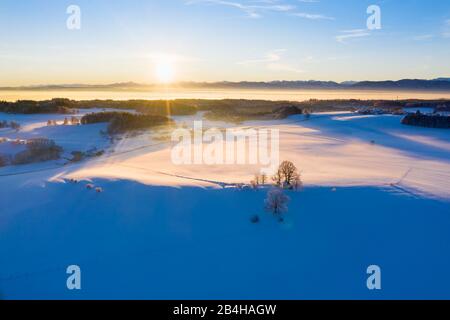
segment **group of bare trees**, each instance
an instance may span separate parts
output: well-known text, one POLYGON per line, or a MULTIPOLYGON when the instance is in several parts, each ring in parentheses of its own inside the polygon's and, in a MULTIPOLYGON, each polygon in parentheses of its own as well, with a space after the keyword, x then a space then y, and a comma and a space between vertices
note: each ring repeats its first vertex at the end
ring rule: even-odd
POLYGON ((297 190, 301 188, 302 186, 301 176, 296 167, 292 162, 288 161, 283 161, 280 165, 276 173, 272 178, 276 186, 285 189, 291 189, 297 190))
POLYGON ((0 121, 0 128, 10 128, 17 131, 20 129, 20 124, 14 121, 6 122, 8 121, 0 121))
POLYGON ((59 146, 52 140, 44 138, 38 138, 34 139, 27 140, 26 148, 25 150, 16 154, 13 159, 12 162, 13 165, 17 165, 33 163, 59 159, 63 149, 59 146))
MULTIPOLYGON (((284 192, 284 190, 300 190, 303 186, 300 173, 294 164, 289 161, 283 161, 279 166, 276 172, 272 178, 273 184, 273 188, 269 189, 265 202, 265 210, 275 216, 281 221, 283 221, 282 215, 288 211, 288 204, 290 199, 284 192)), ((253 181, 251 181, 251 185, 256 188, 261 185, 266 185, 269 179, 266 174, 256 175, 253 181)), ((260 220, 252 218, 252 223, 256 223, 260 220)))
MULTIPOLYGON (((296 190, 301 189, 303 185, 301 179, 301 175, 296 167, 292 162, 288 161, 283 161, 279 166, 275 174, 271 178, 275 186, 284 189, 296 190)), ((250 183, 255 189, 259 186, 265 186, 269 180, 267 174, 258 175, 258 173, 250 183)))
POLYGON ((264 186, 268 182, 268 178, 266 174, 260 174, 262 175, 256 174, 253 180, 252 179, 250 183, 254 189, 258 188, 258 186, 264 186))
MULTIPOLYGON (((67 126, 68 125, 80 125, 81 123, 79 118, 72 116, 70 119, 66 117, 63 122, 63 125, 67 126)), ((56 121, 54 120, 48 120, 47 125, 48 126, 56 126, 58 125, 56 121)))

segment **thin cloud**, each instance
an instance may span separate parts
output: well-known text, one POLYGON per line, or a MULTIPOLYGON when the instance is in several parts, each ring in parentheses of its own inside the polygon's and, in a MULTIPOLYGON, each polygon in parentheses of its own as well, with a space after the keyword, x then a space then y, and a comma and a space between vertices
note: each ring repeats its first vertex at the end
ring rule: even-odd
POLYGON ((151 53, 148 53, 137 55, 136 54, 136 58, 147 59, 154 61, 169 61, 174 63, 178 63, 195 62, 202 61, 199 58, 185 55, 169 53, 161 52, 155 52, 151 53))
POLYGON ((301 69, 296 67, 282 62, 282 58, 283 54, 288 50, 284 49, 278 49, 272 51, 268 53, 262 58, 258 59, 248 60, 238 62, 239 65, 247 66, 256 65, 264 65, 268 70, 275 71, 281 71, 295 73, 300 73, 305 72, 301 69))
POLYGON ((432 34, 424 34, 422 35, 418 35, 413 37, 412 39, 415 41, 423 41, 430 40, 436 37, 432 34))
POLYGON ((305 72, 303 70, 289 65, 278 63, 271 63, 267 65, 267 68, 272 71, 280 71, 294 73, 301 73, 305 72))
POLYGON ((369 30, 363 29, 355 29, 351 30, 345 30, 340 32, 343 33, 335 37, 336 41, 342 43, 346 43, 348 40, 358 38, 362 38, 370 36, 370 32, 367 31, 369 30))
POLYGON ((300 12, 296 12, 298 13, 292 13, 292 15, 298 17, 313 20, 335 20, 335 18, 328 16, 320 14, 315 14, 300 12))
POLYGON ((270 52, 265 55, 265 57, 260 59, 246 60, 237 63, 240 65, 251 65, 264 63, 268 63, 280 61, 284 52, 286 52, 286 49, 278 49, 270 52))
MULTIPOLYGON (((188 5, 201 4, 208 5, 225 6, 237 9, 245 13, 246 16, 250 18, 259 18, 263 17, 263 14, 267 12, 274 12, 283 13, 302 18, 312 20, 334 20, 334 18, 321 14, 302 12, 296 12, 297 8, 295 5, 286 4, 279 0, 256 0, 244 2, 232 0, 190 0, 184 3, 188 5)), ((309 3, 318 2, 313 0, 304 0, 298 2, 309 3)))
POLYGON ((187 5, 200 4, 220 5, 225 6, 231 7, 239 10, 245 13, 248 17, 253 18, 258 18, 262 17, 262 13, 267 11, 282 12, 288 12, 294 10, 296 6, 281 4, 277 1, 253 1, 249 4, 245 4, 240 2, 233 1, 217 0, 191 0, 186 2, 187 5))

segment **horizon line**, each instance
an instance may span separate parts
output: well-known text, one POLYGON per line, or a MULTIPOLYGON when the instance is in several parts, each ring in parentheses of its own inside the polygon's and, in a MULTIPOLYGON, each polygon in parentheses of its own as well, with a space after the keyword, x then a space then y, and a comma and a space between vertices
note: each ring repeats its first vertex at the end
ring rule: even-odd
POLYGON ((196 85, 208 85, 231 84, 258 84, 297 83, 313 84, 326 83, 342 85, 349 85, 368 82, 375 83, 409 81, 427 81, 448 82, 450 81, 450 77, 439 77, 435 78, 402 78, 394 80, 390 79, 380 80, 359 80, 361 81, 351 80, 338 81, 330 80, 316 80, 312 79, 306 80, 269 80, 265 81, 249 80, 231 81, 227 80, 213 81, 195 81, 191 80, 187 81, 176 81, 169 83, 148 82, 150 83, 132 81, 101 83, 65 83, 43 84, 6 85, 0 86, 0 90, 11 89, 35 89, 49 87, 64 87, 65 89, 78 88, 100 87, 123 86, 157 87, 168 87, 187 84, 196 85))

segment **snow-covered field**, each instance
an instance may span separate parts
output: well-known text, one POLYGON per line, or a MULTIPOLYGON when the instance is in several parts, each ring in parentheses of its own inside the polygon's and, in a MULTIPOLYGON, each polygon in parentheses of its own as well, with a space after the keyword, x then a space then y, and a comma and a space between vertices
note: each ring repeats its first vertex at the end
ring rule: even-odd
MULTIPOLYGON (((168 132, 152 132, 124 138, 113 143, 100 133, 107 125, 46 127, 47 115, 20 116, 0 114, 0 120, 13 120, 22 124, 22 131, 16 132, 0 128, 0 137, 28 139, 35 136, 52 138, 68 152, 95 147, 108 150, 103 157, 76 164, 67 164, 62 160, 38 164, 0 168, 0 298, 48 298, 219 299, 400 298, 450 298, 450 131, 402 126, 399 117, 390 115, 364 116, 347 113, 314 114, 307 122, 302 115, 271 122, 252 121, 240 125, 245 128, 279 128, 281 160, 293 161, 301 171, 305 187, 302 192, 287 192, 291 200, 284 224, 264 212, 264 200, 267 189, 253 190, 222 187, 236 183, 248 183, 259 168, 249 165, 174 165, 171 160, 171 142, 160 138, 168 132), (369 291, 366 286, 366 268, 374 263, 382 268, 382 291, 369 291), (69 291, 66 287, 66 266, 80 265, 82 272, 82 291, 69 291), (104 190, 101 194, 86 188, 88 181, 104 190), (252 224, 249 219, 256 214, 261 218, 260 224, 252 224), (81 180, 74 184, 70 179, 81 180)), ((176 121, 189 127, 197 117, 177 117, 176 121)), ((205 126, 230 127, 225 123, 204 121, 205 126)))

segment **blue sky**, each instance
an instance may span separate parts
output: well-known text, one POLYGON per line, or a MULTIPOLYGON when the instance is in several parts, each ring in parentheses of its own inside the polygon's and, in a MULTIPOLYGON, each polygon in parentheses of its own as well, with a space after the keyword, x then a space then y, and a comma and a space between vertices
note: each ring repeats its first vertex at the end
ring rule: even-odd
POLYGON ((151 82, 161 80, 155 71, 161 64, 168 65, 176 81, 229 81, 310 80, 376 80, 410 78, 432 78, 450 75, 450 0, 386 0, 382 1, 350 0, 106 0, 79 0, 65 1, 43 0, 2 0, 0 6, 0 86, 57 83, 104 83, 128 81, 151 82), (367 7, 374 4, 380 6, 382 28, 378 30, 367 30, 367 7), (74 4, 81 8, 81 30, 67 30, 67 7, 74 4))

